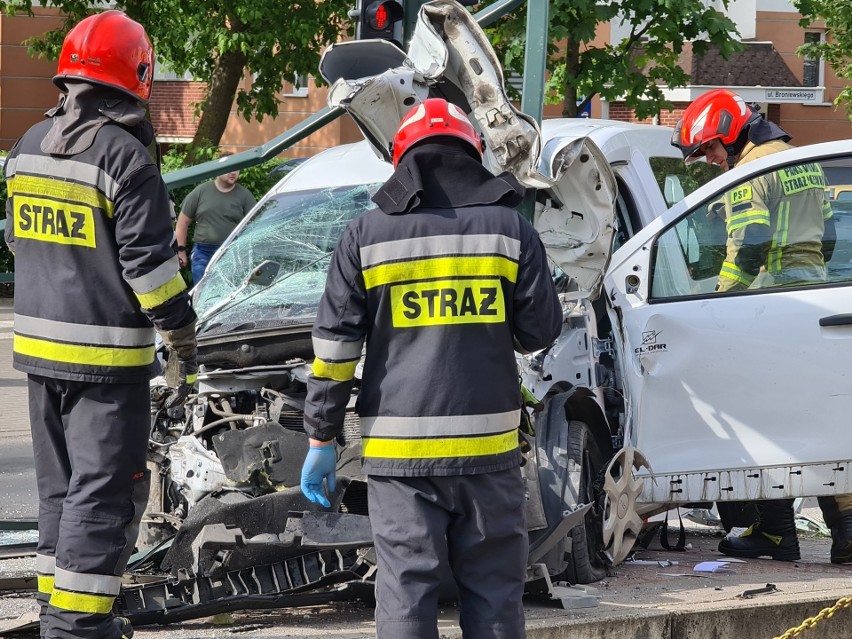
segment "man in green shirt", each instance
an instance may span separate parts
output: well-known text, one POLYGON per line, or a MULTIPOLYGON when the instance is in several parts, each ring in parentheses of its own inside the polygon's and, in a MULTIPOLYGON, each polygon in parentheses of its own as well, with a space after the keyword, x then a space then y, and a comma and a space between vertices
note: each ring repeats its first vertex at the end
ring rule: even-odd
POLYGON ((193 281, 196 285, 203 275, 211 257, 228 236, 255 204, 256 200, 249 190, 237 183, 240 171, 233 171, 219 176, 215 180, 198 185, 182 202, 175 230, 179 251, 178 256, 182 268, 190 262, 193 281), (188 260, 185 247, 190 225, 194 222, 195 226, 191 259, 188 260))

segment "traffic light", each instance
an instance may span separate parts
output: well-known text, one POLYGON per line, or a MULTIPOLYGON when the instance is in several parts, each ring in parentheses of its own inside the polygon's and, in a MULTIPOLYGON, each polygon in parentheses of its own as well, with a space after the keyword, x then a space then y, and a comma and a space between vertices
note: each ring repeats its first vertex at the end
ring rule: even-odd
POLYGON ((377 39, 383 39, 393 41, 398 44, 402 42, 403 31, 404 8, 401 0, 360 0, 359 7, 358 23, 356 29, 356 40, 377 39))

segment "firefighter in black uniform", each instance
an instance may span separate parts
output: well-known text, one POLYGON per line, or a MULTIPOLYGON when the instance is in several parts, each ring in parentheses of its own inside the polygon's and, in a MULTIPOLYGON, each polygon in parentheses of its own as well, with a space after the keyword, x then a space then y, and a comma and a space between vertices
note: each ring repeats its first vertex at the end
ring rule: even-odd
POLYGON ((114 639, 133 636, 129 622, 112 614, 122 575, 134 546, 150 483, 145 458, 150 425, 149 379, 155 371, 155 326, 170 349, 167 376, 177 389, 168 401, 173 405, 185 399, 196 376, 195 316, 178 270, 167 190, 146 147, 153 141, 153 130, 144 117, 151 89, 155 54, 143 27, 121 12, 112 10, 85 18, 70 31, 64 42, 54 82, 64 91, 58 105, 16 143, 4 166, 8 187, 6 241, 17 257, 13 354, 15 368, 28 374, 29 404, 39 500, 38 597, 41 604, 41 636, 47 638, 114 639))
POLYGON ((492 175, 482 164, 481 141, 461 109, 441 99, 429 99, 406 114, 393 141, 394 174, 373 198, 378 207, 350 224, 335 250, 313 332, 314 361, 305 408, 305 426, 311 445, 302 470, 302 491, 312 501, 330 506, 322 486, 335 490, 335 448, 365 340, 366 351, 358 409, 362 427, 363 469, 368 478, 369 510, 378 562, 376 624, 379 639, 437 639, 437 610, 441 568, 450 567, 458 587, 462 628, 466 639, 517 639, 525 635, 522 603, 528 548, 518 431, 522 403, 514 350, 529 352, 547 347, 559 334, 563 314, 537 231, 512 208, 522 199, 523 188, 510 174, 492 175))

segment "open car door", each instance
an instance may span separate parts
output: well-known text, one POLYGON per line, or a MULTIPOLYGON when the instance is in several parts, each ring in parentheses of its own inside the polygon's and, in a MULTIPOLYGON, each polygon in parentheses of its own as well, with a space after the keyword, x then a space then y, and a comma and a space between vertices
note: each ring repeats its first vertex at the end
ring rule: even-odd
MULTIPOLYGON (((822 194, 826 186, 852 182, 852 144, 849 140, 793 149, 746 164, 707 184, 639 233, 616 254, 605 278, 613 322, 622 332, 619 355, 629 407, 625 444, 640 449, 653 471, 643 470, 644 487, 637 506, 640 513, 663 503, 787 498, 852 493, 852 436, 849 428, 852 398, 852 208, 824 199, 824 218, 833 217, 838 237, 832 254, 826 243, 827 275, 824 281, 791 281, 782 273, 761 273, 747 289, 737 292, 715 292, 730 228, 724 206, 757 196, 760 182, 772 181, 787 195, 812 190, 822 194)), ((789 220, 809 212, 799 209, 794 198, 766 204, 771 217, 789 216, 771 227, 775 233, 769 252, 770 259, 794 241, 789 220)))

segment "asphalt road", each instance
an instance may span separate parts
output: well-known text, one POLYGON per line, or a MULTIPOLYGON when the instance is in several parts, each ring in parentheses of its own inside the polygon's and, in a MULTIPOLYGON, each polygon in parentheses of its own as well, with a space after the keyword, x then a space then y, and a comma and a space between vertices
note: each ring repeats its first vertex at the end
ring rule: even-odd
POLYGON ((12 328, 12 307, 10 298, 0 298, 0 519, 17 518, 35 518, 37 514, 37 496, 27 409, 26 377, 12 368, 11 360, 12 328))
POLYGON ((0 519, 37 518, 37 495, 31 443, 27 441, 3 441, 0 450, 0 519))

